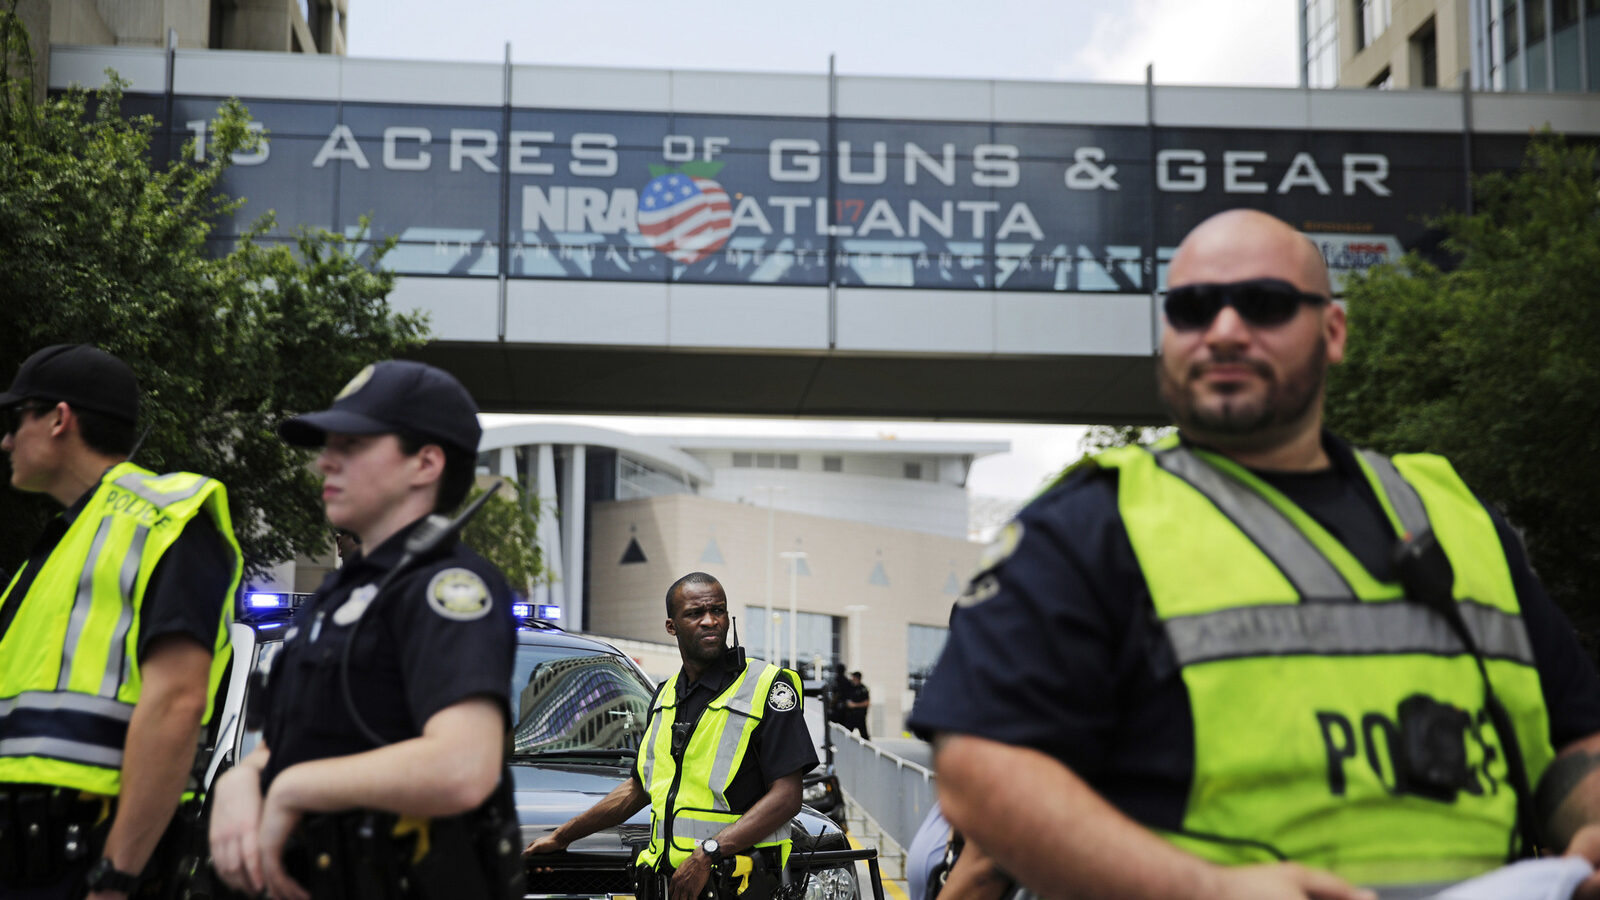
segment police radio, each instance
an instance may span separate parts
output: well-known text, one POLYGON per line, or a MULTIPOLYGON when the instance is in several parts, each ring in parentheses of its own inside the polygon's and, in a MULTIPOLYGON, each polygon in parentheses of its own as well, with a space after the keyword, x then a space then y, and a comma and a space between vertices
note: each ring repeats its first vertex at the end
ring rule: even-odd
POLYGON ((746 664, 746 654, 744 649, 739 643, 737 629, 737 618, 730 615, 731 645, 724 650, 723 655, 724 666, 730 672, 736 673, 743 670, 746 664))
MULTIPOLYGON (((1454 573, 1452 565, 1431 529, 1413 535, 1408 533, 1394 546, 1390 561, 1408 600, 1424 605, 1442 616, 1473 658, 1483 683, 1486 713, 1504 751, 1508 777, 1517 800, 1517 836, 1521 842, 1519 856, 1530 855, 1538 845, 1535 835, 1538 826, 1521 748, 1508 711, 1495 694, 1480 647, 1467 626, 1454 595, 1454 573)), ((1445 801, 1455 796, 1455 790, 1472 779, 1466 765, 1464 739, 1472 718, 1469 713, 1420 694, 1409 697, 1399 707, 1402 750, 1396 763, 1405 768, 1413 792, 1445 801)))

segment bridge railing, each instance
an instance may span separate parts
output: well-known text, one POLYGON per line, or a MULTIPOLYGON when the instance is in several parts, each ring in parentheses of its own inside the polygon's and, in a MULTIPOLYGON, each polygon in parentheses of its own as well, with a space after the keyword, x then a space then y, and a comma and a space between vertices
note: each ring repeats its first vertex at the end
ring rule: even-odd
POLYGON ((934 773, 922 765, 906 760, 875 746, 837 724, 831 724, 830 728, 835 747, 835 771, 845 792, 902 848, 907 848, 936 797, 934 773))

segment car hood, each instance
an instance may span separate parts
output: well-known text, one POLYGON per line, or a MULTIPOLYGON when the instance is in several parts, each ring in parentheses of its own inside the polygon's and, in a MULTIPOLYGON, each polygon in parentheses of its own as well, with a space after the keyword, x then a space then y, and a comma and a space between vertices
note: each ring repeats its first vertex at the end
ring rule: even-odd
MULTIPOLYGON (((608 764, 547 762, 511 764, 517 813, 524 845, 552 832, 556 827, 596 804, 629 775, 629 767, 608 764)), ((568 852, 628 858, 635 849, 649 843, 650 813, 646 807, 621 825, 603 830, 574 842, 568 852)), ((846 849, 848 845, 844 835, 833 821, 807 807, 791 820, 790 833, 796 850, 846 849)))

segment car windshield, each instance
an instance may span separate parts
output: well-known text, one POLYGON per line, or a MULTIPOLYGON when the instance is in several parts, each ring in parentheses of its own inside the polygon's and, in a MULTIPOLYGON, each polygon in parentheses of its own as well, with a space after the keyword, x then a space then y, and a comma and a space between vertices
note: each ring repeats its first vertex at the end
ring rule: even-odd
POLYGON ((602 756, 631 759, 645 727, 653 690, 625 658, 605 651, 560 646, 520 645, 517 651, 510 694, 516 723, 513 732, 513 752, 519 756, 602 756))

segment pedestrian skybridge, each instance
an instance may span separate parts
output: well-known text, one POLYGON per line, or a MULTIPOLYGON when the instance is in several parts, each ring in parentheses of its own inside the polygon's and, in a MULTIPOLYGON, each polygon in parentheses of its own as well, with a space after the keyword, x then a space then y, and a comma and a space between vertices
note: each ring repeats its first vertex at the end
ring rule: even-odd
POLYGON ((1422 217, 1469 203, 1469 173, 1516 166, 1531 128, 1600 135, 1600 98, 1589 96, 1225 88, 606 69, 385 61, 283 54, 56 46, 51 50, 50 87, 103 84, 108 67, 130 82, 125 108, 163 122, 159 152, 175 156, 191 138, 203 153, 207 123, 224 97, 239 96, 269 137, 260 151, 236 157, 224 189, 249 201, 224 230, 235 233, 271 209, 280 240, 303 225, 356 234, 362 216, 371 216, 371 236, 400 239, 383 263, 402 276, 391 303, 430 312, 435 339, 422 355, 460 375, 486 410, 955 418, 1131 423, 1157 420, 1152 360, 1160 326, 1154 298, 1174 246, 1190 227, 1222 208, 1249 206, 1273 212, 1312 237, 1339 275, 1435 245, 1422 217))

